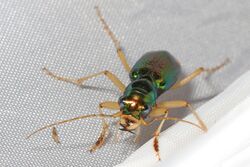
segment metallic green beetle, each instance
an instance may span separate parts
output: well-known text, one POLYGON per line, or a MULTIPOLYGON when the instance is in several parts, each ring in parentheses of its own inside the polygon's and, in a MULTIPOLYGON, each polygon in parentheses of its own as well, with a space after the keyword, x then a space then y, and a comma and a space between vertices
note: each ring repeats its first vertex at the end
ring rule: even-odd
POLYGON ((156 99, 164 92, 173 86, 176 82, 178 78, 180 71, 180 65, 174 58, 171 54, 166 51, 156 51, 152 52, 149 52, 143 55, 135 64, 131 70, 129 75, 132 82, 126 87, 123 97, 122 95, 119 100, 120 110, 123 111, 123 114, 130 115, 130 114, 137 119, 141 117, 146 118, 151 111, 152 107, 156 105, 156 99), (136 101, 136 98, 138 98, 137 102, 135 106, 132 105, 135 104, 128 101, 136 101), (138 109, 138 106, 143 106, 143 109, 138 109))
POLYGON ((104 118, 120 118, 117 123, 119 125, 123 127, 120 130, 131 132, 136 131, 136 140, 140 134, 140 127, 149 125, 155 121, 161 121, 159 127, 155 130, 154 137, 154 149, 159 160, 160 158, 159 152, 158 137, 165 120, 174 120, 190 124, 199 128, 204 131, 208 131, 202 120, 189 103, 183 100, 169 101, 162 102, 157 104, 156 99, 163 93, 170 89, 176 89, 186 84, 203 72, 213 72, 224 66, 228 61, 228 60, 218 66, 210 69, 206 69, 201 67, 197 69, 192 73, 183 79, 178 79, 181 68, 179 63, 171 54, 166 51, 155 51, 144 54, 135 64, 132 69, 130 67, 127 62, 124 54, 118 41, 101 14, 100 10, 97 6, 96 9, 97 15, 103 25, 105 30, 112 40, 117 50, 117 53, 125 69, 129 74, 131 82, 127 87, 113 74, 106 70, 84 77, 77 79, 73 79, 59 76, 44 68, 44 72, 55 79, 75 84, 80 86, 87 80, 97 76, 104 75, 121 91, 122 95, 117 102, 108 101, 100 103, 99 107, 100 111, 100 114, 83 115, 66 120, 56 122, 38 129, 26 137, 28 138, 36 133, 48 128, 52 128, 52 137, 56 143, 60 143, 58 134, 55 127, 66 123, 92 117, 100 117, 103 121, 103 128, 100 136, 97 141, 90 150, 92 152, 101 147, 104 142, 108 132, 108 125, 104 118), (185 107, 189 108, 192 113, 198 121, 198 124, 178 118, 168 116, 168 111, 173 108, 180 108, 185 107), (118 112, 110 115, 101 113, 103 108, 118 110, 118 112))

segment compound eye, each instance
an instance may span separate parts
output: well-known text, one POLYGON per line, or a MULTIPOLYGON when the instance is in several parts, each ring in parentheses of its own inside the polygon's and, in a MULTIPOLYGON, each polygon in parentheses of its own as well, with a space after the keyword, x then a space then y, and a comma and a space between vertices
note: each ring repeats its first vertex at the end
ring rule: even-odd
POLYGON ((124 102, 124 96, 121 96, 118 101, 118 103, 120 107, 120 109, 126 108, 125 107, 126 104, 124 102))
POLYGON ((122 96, 118 99, 118 103, 120 104, 123 103, 123 102, 125 98, 126 97, 122 96))
POLYGON ((164 89, 166 84, 166 82, 161 79, 157 80, 156 79, 156 83, 159 88, 164 89))
POLYGON ((139 76, 139 75, 138 71, 133 71, 131 75, 132 80, 133 79, 137 79, 139 76))
POLYGON ((142 110, 141 115, 144 119, 145 118, 148 116, 152 109, 152 107, 147 105, 143 111, 142 110))
POLYGON ((159 88, 164 88, 166 83, 163 81, 161 82, 160 82, 159 86, 161 87, 159 88))
POLYGON ((123 103, 119 103, 120 108, 122 111, 125 107, 125 104, 122 102, 123 103))

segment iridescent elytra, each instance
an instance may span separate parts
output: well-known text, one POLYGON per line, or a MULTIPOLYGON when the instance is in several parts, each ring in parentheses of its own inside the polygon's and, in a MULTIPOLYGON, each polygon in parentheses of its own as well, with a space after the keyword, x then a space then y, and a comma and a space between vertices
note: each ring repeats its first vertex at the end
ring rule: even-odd
POLYGON ((104 19, 98 7, 95 7, 96 12, 104 28, 104 30, 112 40, 116 49, 118 56, 125 69, 129 74, 131 82, 128 86, 125 86, 114 74, 107 70, 102 71, 85 77, 74 79, 59 76, 50 71, 46 67, 42 70, 49 76, 57 80, 71 83, 80 86, 87 80, 99 76, 104 75, 118 88, 122 95, 119 97, 118 102, 106 101, 99 104, 99 114, 83 115, 73 118, 56 122, 40 128, 26 137, 29 138, 38 132, 50 128, 52 129, 51 133, 53 138, 56 143, 60 143, 58 133, 56 129, 57 126, 70 122, 87 118, 97 117, 103 120, 103 127, 100 136, 95 144, 91 147, 90 151, 92 152, 101 147, 105 141, 108 132, 109 126, 105 119, 106 118, 118 118, 117 125, 121 126, 120 130, 127 131, 135 134, 135 140, 137 140, 140 133, 141 126, 147 126, 156 121, 162 121, 153 134, 154 135, 153 146, 158 159, 160 159, 158 139, 162 126, 166 120, 173 120, 189 124, 199 128, 204 131, 208 131, 205 124, 193 108, 189 102, 183 100, 167 101, 157 103, 156 100, 161 94, 174 89, 180 88, 188 83, 197 76, 204 72, 212 73, 223 67, 228 61, 228 60, 213 68, 209 68, 209 69, 201 67, 197 69, 189 75, 181 79, 180 76, 181 67, 178 61, 167 51, 150 51, 144 54, 135 64, 131 69, 128 64, 123 51, 121 48, 120 43, 113 33, 104 19), (197 120, 198 124, 179 118, 168 116, 169 110, 174 108, 188 108, 197 120), (102 112, 103 108, 114 110, 118 111, 109 115, 102 112))

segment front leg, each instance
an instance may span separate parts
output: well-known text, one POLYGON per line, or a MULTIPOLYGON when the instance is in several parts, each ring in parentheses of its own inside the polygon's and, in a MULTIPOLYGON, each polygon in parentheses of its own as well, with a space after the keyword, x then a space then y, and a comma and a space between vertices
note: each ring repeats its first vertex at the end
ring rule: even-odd
MULTIPOLYGON (((98 139, 95 143, 90 149, 89 151, 91 152, 91 153, 95 151, 101 147, 104 145, 102 144, 104 144, 109 132, 109 126, 106 120, 104 119, 106 118, 102 118, 102 130, 100 135, 98 139)), ((108 102, 103 102, 99 104, 99 110, 100 114, 103 114, 102 109, 107 108, 105 109, 119 110, 119 106, 117 102, 113 102, 107 101, 108 102)))
MULTIPOLYGON (((99 136, 97 141, 95 143, 90 149, 89 151, 92 153, 93 152, 100 148, 105 143, 105 139, 107 138, 109 131, 109 126, 105 119, 106 118, 102 118, 102 130, 100 136, 99 136)), ((101 111, 100 109, 100 113, 103 114, 101 111)))
MULTIPOLYGON (((156 153, 156 155, 159 161, 160 160, 161 160, 160 156, 159 147, 159 136, 164 123, 166 120, 163 119, 158 127, 154 133, 154 137, 153 146, 156 153)), ((165 113, 164 117, 167 117, 168 115, 168 113, 166 109, 165 108, 165 113)))
POLYGON ((185 123, 195 126, 203 130, 203 131, 207 131, 207 127, 205 125, 202 120, 194 110, 190 104, 184 101, 166 101, 168 102, 163 102, 157 105, 157 107, 154 107, 149 116, 151 117, 155 117, 152 121, 148 123, 144 121, 143 122, 142 124, 146 126, 147 126, 155 121, 160 120, 162 121, 154 133, 153 146, 157 156, 158 160, 160 160, 159 145, 159 136, 164 123, 167 120, 179 121, 185 123), (179 108, 181 107, 187 107, 191 109, 191 111, 197 119, 199 121, 199 125, 196 124, 185 120, 173 117, 168 117, 168 109, 175 108, 179 108))
POLYGON ((178 100, 180 101, 170 101, 162 102, 159 104, 158 105, 159 107, 164 108, 169 108, 167 109, 176 108, 188 108, 198 121, 199 125, 196 126, 198 126, 204 131, 206 132, 208 130, 204 122, 203 121, 194 109, 191 104, 186 101, 178 100))

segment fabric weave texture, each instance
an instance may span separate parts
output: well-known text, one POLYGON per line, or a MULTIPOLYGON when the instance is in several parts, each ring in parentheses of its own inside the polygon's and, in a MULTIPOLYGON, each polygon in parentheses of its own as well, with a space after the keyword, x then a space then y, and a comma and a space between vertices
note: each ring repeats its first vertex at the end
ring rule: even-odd
MULTIPOLYGON (((0 166, 113 166, 120 163, 141 145, 151 138, 156 125, 143 129, 142 141, 138 144, 134 144, 132 134, 123 133, 120 142, 115 143, 114 135, 115 127, 111 120, 111 131, 106 143, 103 148, 92 154, 87 150, 96 141, 101 130, 101 120, 95 119, 88 119, 58 127, 58 130, 62 144, 58 145, 51 139, 50 130, 43 131, 26 141, 25 136, 37 128, 55 121, 66 119, 85 114, 98 113, 98 103, 105 101, 116 101, 121 94, 115 86, 103 76, 87 81, 84 88, 55 80, 43 74, 41 68, 46 67, 57 74, 76 78, 104 70, 109 70, 118 76, 126 85, 130 82, 128 76, 117 57, 116 52, 111 40, 104 32, 94 10, 94 6, 98 5, 111 28, 121 42, 128 61, 131 66, 146 52, 156 50, 167 50, 181 63, 184 74, 188 74, 200 66, 211 67, 216 65, 230 57, 231 63, 222 70, 209 77, 203 75, 197 78, 190 84, 174 92, 165 93, 158 100, 180 99, 189 101, 197 107, 212 98, 223 90, 239 76, 250 68, 250 21, 250 2, 242 0, 237 1, 229 0, 207 1, 192 0, 188 1, 182 0, 177 1, 151 0, 122 0, 118 1, 110 0, 103 1, 71 0, 36 1, 20 0, 0 0, 0 7, 0 73, 0 98, 0 166)), ((113 111, 104 110, 108 113, 112 113, 113 111)))

